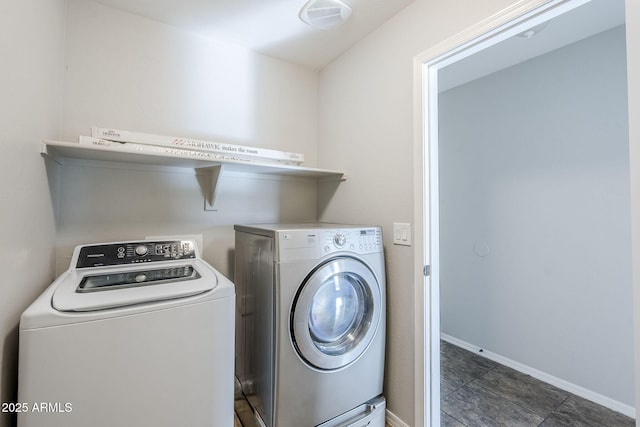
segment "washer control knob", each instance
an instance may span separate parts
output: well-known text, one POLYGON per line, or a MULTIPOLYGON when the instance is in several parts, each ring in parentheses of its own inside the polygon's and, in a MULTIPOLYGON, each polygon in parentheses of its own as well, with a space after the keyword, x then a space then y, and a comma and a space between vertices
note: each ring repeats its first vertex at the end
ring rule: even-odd
POLYGON ((340 233, 336 233, 338 234, 335 234, 333 240, 336 247, 342 247, 344 246, 346 242, 346 238, 344 234, 340 233))
POLYGON ((146 246, 142 245, 138 245, 135 249, 135 253, 139 256, 144 256, 148 253, 148 249, 146 246))
POLYGON ((141 273, 142 274, 138 274, 135 276, 135 280, 137 283, 141 283, 144 282, 147 278, 145 274, 141 273))

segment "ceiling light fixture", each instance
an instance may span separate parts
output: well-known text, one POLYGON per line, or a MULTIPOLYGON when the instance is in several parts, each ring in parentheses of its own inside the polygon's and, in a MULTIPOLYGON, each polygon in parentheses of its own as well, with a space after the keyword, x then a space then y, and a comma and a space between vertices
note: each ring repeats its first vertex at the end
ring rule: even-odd
POLYGON ((305 23, 315 28, 326 30, 338 26, 347 20, 350 16, 352 12, 351 7, 339 0, 309 0, 302 8, 299 14, 299 18, 305 23))

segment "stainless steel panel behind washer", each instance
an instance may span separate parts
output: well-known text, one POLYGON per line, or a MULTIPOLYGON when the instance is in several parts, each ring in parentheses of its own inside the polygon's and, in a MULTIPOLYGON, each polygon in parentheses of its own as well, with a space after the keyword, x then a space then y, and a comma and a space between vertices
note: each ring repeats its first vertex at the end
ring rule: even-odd
MULTIPOLYGON (((349 420, 360 417, 352 412, 358 407, 385 408, 382 404, 364 405, 382 394, 385 333, 385 276, 381 228, 336 224, 263 224, 244 226, 236 225, 236 261, 234 278, 238 295, 236 347, 236 372, 246 395, 267 427, 309 427, 322 424, 331 425, 347 412, 349 420)), ((368 413, 369 418, 385 419, 368 413)))

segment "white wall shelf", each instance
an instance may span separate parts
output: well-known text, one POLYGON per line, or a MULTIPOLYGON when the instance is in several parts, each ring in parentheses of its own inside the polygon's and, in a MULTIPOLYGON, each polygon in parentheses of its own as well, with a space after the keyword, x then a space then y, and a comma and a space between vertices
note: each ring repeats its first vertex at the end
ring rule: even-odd
POLYGON ((322 181, 343 181, 347 178, 343 172, 333 170, 313 168, 284 164, 224 159, 215 160, 198 158, 199 154, 195 152, 187 157, 173 155, 169 153, 141 151, 132 151, 126 148, 118 149, 111 146, 107 147, 96 145, 82 145, 72 142, 44 140, 41 146, 41 154, 53 158, 57 163, 64 165, 65 159, 78 159, 82 160, 177 167, 196 169, 197 176, 206 178, 200 181, 205 187, 205 210, 215 210, 216 190, 224 171, 233 172, 297 177, 322 181))

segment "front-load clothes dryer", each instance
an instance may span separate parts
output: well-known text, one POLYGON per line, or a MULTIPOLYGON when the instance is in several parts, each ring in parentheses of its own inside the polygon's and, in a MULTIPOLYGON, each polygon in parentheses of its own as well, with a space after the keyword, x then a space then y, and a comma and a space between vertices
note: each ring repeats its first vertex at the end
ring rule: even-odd
POLYGON ((18 427, 102 427, 125 426, 150 427, 201 426, 233 426, 235 288, 231 282, 202 259, 192 240, 107 243, 75 247, 70 267, 22 314, 20 323, 18 400, 21 410, 18 416, 18 427))
POLYGON ((367 425, 371 427, 384 426, 384 402, 382 398, 385 346, 385 274, 381 228, 328 224, 264 225, 236 225, 235 280, 238 294, 236 348, 236 372, 244 392, 263 424, 269 427, 356 426, 367 425))

